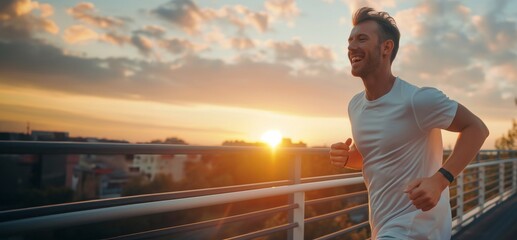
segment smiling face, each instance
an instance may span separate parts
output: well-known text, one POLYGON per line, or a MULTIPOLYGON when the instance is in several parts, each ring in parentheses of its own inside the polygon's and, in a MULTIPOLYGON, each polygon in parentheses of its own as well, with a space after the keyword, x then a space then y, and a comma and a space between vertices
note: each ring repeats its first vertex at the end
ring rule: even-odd
POLYGON ((366 21, 356 25, 351 32, 348 41, 348 55, 352 68, 351 72, 353 76, 364 77, 373 72, 381 66, 381 52, 378 26, 376 22, 372 21, 366 21))

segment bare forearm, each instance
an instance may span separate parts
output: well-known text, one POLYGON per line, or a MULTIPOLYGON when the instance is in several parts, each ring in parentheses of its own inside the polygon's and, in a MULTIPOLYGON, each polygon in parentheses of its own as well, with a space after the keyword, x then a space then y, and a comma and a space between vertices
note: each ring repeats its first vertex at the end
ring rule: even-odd
POLYGON ((445 163, 443 167, 456 177, 476 156, 488 135, 488 130, 484 124, 480 121, 476 124, 471 125, 462 130, 459 135, 452 153, 445 163))

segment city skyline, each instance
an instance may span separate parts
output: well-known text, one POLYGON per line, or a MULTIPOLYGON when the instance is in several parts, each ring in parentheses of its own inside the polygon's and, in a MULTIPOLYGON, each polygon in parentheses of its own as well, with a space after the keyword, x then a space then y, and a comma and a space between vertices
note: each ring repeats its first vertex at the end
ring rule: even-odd
MULTIPOLYGON (((400 49, 393 66, 394 74, 416 85, 438 87, 451 98, 465 105, 485 121, 491 132, 483 148, 494 148, 495 139, 507 132, 517 111, 514 100, 517 87, 517 1, 418 1, 394 0, 378 2, 362 0, 338 1, 327 0, 313 1, 272 0, 262 1, 124 1, 123 6, 118 2, 92 1, 46 1, 12 0, 0 6, 0 131, 24 132, 28 121, 34 130, 67 131, 72 135, 127 140, 131 142, 144 142, 176 136, 194 145, 218 145, 227 140, 259 141, 264 132, 275 130, 295 141, 303 141, 309 146, 322 146, 351 137, 347 108, 348 99, 363 89, 361 80, 350 75, 350 65, 346 56, 346 40, 351 29, 351 14, 359 7, 367 5, 390 13, 395 19, 402 33, 400 49)), ((453 146, 457 134, 444 132, 444 146, 453 146)))

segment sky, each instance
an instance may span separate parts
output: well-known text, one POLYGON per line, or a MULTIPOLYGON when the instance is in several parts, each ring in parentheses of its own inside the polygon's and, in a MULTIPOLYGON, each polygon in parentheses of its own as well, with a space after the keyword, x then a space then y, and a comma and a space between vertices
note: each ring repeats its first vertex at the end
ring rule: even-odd
MULTIPOLYGON (((401 33, 400 48, 392 67, 394 75, 418 86, 436 87, 483 119, 492 133, 482 148, 494 149, 494 141, 510 128, 512 119, 517 117, 517 107, 514 100, 517 94, 517 1, 501 0, 460 1, 360 0, 320 0, 304 1, 282 0, 250 1, 183 0, 161 1, 154 0, 96 1, 51 1, 8 0, 0 2, 0 131, 25 132, 28 122, 32 130, 67 131, 72 136, 97 137, 142 142, 176 136, 193 145, 218 145, 227 140, 259 141, 263 132, 276 130, 295 141, 302 141, 311 146, 327 146, 352 136, 347 111, 348 100, 363 89, 362 81, 350 75, 350 64, 347 58, 347 41, 351 28, 351 16, 356 9, 366 5, 391 14, 395 19, 401 33)), ((454 145, 457 133, 444 133, 444 145, 447 149, 454 145)))

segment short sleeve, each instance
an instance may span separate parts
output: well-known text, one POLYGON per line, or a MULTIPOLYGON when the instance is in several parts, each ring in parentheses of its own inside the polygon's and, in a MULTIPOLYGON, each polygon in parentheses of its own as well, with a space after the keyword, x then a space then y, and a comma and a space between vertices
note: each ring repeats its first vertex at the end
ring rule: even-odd
POLYGON ((450 99, 442 92, 434 88, 425 87, 418 90, 413 96, 412 103, 413 111, 415 115, 415 118, 421 130, 426 131, 436 128, 445 129, 449 127, 453 120, 457 111, 458 103, 450 99))

